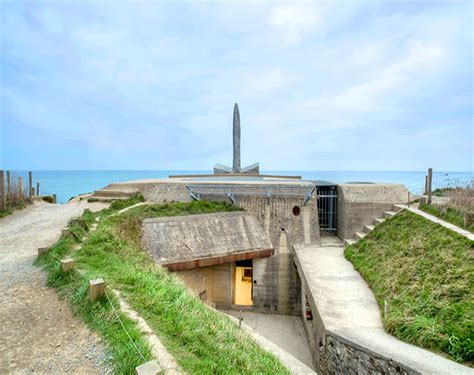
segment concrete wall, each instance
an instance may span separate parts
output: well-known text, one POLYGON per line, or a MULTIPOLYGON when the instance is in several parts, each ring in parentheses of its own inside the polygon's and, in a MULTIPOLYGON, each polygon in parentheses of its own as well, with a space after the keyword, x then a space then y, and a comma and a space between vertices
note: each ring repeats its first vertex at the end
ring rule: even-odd
POLYGON ((313 363, 318 374, 413 374, 418 373, 410 368, 402 364, 354 343, 326 329, 315 302, 310 292, 306 281, 302 275, 301 284, 301 295, 302 317, 310 348, 313 358, 313 363), (305 315, 306 305, 308 301, 313 317, 311 320, 307 320, 305 315))
POLYGON ((134 181, 122 183, 114 183, 107 186, 104 190, 136 191, 138 191, 143 195, 146 200, 155 202, 176 201, 180 201, 187 202, 192 200, 186 187, 186 183, 170 180, 156 181, 151 180, 150 182, 145 181, 141 182, 141 181, 134 182, 134 181))
MULTIPOLYGON (((287 196, 283 197, 274 196, 270 198, 261 195, 253 196, 243 195, 235 197, 235 204, 244 209, 258 220, 266 231, 275 250, 275 255, 265 258, 253 260, 253 299, 254 309, 258 311, 275 312, 288 315, 299 315, 301 311, 300 304, 300 284, 294 264, 294 254, 291 247, 295 244, 312 243, 319 241, 319 229, 316 198, 312 199, 305 205, 302 197, 287 196), (294 215, 293 210, 295 206, 299 208, 299 215, 294 215)), ((203 198, 213 200, 224 200, 229 198, 216 195, 203 198)))
POLYGON ((383 211, 392 210, 393 204, 407 204, 409 193, 405 186, 400 184, 342 184, 337 186, 338 202, 338 217, 337 219, 338 229, 337 233, 339 238, 344 239, 354 238, 356 232, 363 230, 364 226, 373 224, 373 220, 378 217, 383 217, 383 211))
POLYGON ((190 291, 198 297, 202 292, 206 292, 207 296, 207 302, 211 304, 215 304, 216 308, 230 308, 233 302, 233 282, 232 278, 233 272, 233 264, 228 264, 214 266, 197 268, 189 270, 178 271, 176 274, 183 282, 190 291))

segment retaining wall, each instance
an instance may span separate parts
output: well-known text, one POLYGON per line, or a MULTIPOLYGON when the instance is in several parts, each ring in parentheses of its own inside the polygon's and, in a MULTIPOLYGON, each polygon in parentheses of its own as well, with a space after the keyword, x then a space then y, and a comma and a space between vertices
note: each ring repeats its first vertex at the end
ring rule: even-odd
POLYGON ((356 232, 362 231, 365 225, 372 225, 374 218, 382 217, 384 211, 391 211, 394 204, 407 204, 409 197, 409 192, 404 185, 398 184, 341 184, 337 186, 338 204, 338 216, 337 221, 338 227, 337 236, 343 240, 355 237, 356 232))

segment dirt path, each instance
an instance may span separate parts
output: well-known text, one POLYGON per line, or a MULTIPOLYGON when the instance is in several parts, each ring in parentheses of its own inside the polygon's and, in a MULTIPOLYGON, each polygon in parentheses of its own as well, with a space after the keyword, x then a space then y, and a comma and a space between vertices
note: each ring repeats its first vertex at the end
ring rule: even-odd
POLYGON ((76 202, 63 205, 54 205, 41 202, 7 217, 0 219, 0 297, 0 374, 24 374, 37 373, 60 374, 68 373, 81 374, 102 374, 112 372, 109 363, 99 338, 86 327, 78 318, 73 316, 66 302, 59 299, 55 291, 45 286, 46 275, 32 264, 36 256, 38 247, 51 245, 58 239, 62 229, 72 217, 80 215, 86 207, 97 210, 107 206, 99 203, 76 202))

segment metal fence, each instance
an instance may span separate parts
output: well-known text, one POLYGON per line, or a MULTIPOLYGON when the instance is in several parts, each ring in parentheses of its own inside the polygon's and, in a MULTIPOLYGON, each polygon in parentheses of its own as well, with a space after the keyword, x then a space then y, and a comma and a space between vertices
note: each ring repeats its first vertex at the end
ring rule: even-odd
POLYGON ((333 234, 336 234, 337 230, 337 188, 334 184, 334 186, 317 186, 317 200, 318 212, 319 226, 321 231, 326 232, 333 234))

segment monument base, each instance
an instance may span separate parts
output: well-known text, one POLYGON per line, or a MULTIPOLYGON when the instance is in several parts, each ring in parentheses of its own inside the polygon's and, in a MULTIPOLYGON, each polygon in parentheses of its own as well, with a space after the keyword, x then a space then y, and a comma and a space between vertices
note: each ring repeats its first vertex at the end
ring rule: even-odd
POLYGON ((244 168, 243 168, 238 171, 233 171, 232 168, 220 164, 216 164, 214 167, 214 174, 219 175, 235 174, 254 175, 259 175, 259 163, 256 163, 244 168))

